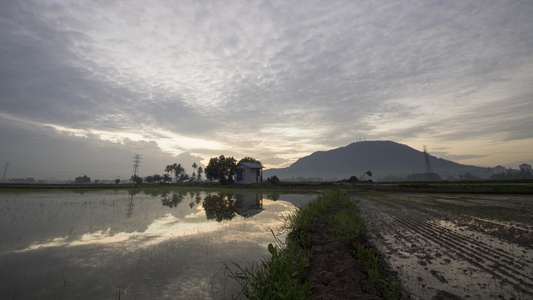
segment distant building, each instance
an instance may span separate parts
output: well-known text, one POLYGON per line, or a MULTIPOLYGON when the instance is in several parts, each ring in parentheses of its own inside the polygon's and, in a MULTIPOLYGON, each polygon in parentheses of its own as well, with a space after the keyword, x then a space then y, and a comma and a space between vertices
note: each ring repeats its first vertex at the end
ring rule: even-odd
POLYGON ((493 168, 492 169, 493 174, 505 174, 506 170, 503 166, 497 165, 499 166, 497 166, 493 168))
POLYGON ((533 171, 531 165, 524 163, 519 166, 521 172, 526 173, 533 174, 533 171))
POLYGON ((236 167, 236 183, 245 184, 259 183, 262 182, 262 166, 256 163, 244 162, 240 162, 236 167))

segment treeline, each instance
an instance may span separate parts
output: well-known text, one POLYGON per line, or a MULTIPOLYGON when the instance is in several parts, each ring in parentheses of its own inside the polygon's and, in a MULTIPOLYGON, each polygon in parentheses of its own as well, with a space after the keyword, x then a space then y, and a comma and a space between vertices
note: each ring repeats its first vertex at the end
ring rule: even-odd
POLYGON ((247 156, 238 161, 233 157, 227 157, 221 154, 220 156, 211 158, 207 166, 204 168, 195 162, 192 164, 193 172, 189 175, 181 164, 175 163, 165 166, 164 170, 164 174, 154 174, 143 178, 139 176, 132 176, 130 180, 137 184, 148 183, 196 182, 204 180, 204 175, 206 180, 217 181, 224 185, 235 183, 234 182, 235 169, 238 163, 245 162, 257 163, 262 166, 262 163, 254 158, 247 156))
POLYGON ((184 182, 201 181, 204 173, 204 169, 195 162, 192 165, 193 171, 191 175, 186 172, 184 166, 178 163, 175 163, 165 166, 163 175, 157 174, 147 176, 143 179, 142 177, 133 175, 130 180, 137 184, 140 184, 144 182, 149 183, 163 183, 180 182, 184 182))

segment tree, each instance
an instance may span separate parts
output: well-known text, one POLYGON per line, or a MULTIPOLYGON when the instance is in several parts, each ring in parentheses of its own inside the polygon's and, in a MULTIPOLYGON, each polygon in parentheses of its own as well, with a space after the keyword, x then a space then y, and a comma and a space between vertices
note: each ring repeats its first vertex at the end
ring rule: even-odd
POLYGON ((172 179, 171 175, 170 175, 173 171, 173 165, 167 165, 166 167, 165 165, 165 170, 166 174, 170 179, 169 181, 173 180, 172 179))
POLYGON ((172 178, 168 173, 163 175, 162 180, 163 182, 167 182, 167 183, 172 181, 172 178))
POLYGON ((142 177, 134 175, 135 176, 133 176, 129 179, 135 183, 135 184, 140 185, 143 181, 142 177))
POLYGON ((219 180, 221 184, 225 185, 226 184, 230 184, 234 182, 232 177, 235 173, 236 161, 233 157, 226 157, 223 155, 218 156, 220 157, 211 158, 208 165, 205 169, 205 174, 208 179, 215 180, 219 180))
POLYGON ((192 164, 193 172, 191 176, 191 181, 195 181, 196 179, 196 174, 198 166, 195 162, 192 164))
POLYGON ((147 176, 145 179, 146 182, 148 183, 161 182, 163 180, 163 176, 162 176, 158 174, 153 174, 155 175, 147 176))
POLYGON ((148 176, 146 177, 145 177, 144 181, 148 183, 152 183, 156 181, 154 180, 153 176, 148 176))
POLYGON ((176 181, 184 181, 189 179, 188 173, 187 175, 185 171, 185 170, 180 164, 175 163, 171 165, 168 165, 165 167, 165 171, 169 177, 170 175, 170 173, 174 173, 174 177, 176 181))
POLYGON ((91 178, 86 175, 78 177, 75 178, 75 183, 89 183, 91 182, 91 178))
POLYGON ((202 177, 203 172, 204 174, 204 170, 200 165, 197 170, 197 179, 200 181, 202 177))
POLYGON ((260 165, 261 167, 262 165, 262 163, 254 158, 246 156, 247 157, 245 157, 240 160, 239 159, 239 163, 244 162, 256 163, 260 165))
POLYGON ((189 175, 184 172, 183 172, 179 175, 178 180, 180 182, 188 181, 190 179, 189 175))

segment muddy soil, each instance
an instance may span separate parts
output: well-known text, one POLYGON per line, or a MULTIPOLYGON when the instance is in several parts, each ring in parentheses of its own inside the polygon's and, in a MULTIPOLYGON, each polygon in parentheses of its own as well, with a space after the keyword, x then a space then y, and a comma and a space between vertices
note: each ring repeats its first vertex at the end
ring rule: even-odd
POLYGON ((377 290, 373 287, 364 284, 367 274, 365 267, 362 262, 355 259, 353 244, 356 241, 348 241, 344 243, 338 242, 327 236, 332 227, 329 223, 333 215, 344 208, 339 205, 334 207, 326 214, 315 220, 311 229, 309 229, 312 235, 310 246, 311 253, 308 272, 310 275, 309 281, 313 295, 311 299, 381 299, 377 290))
POLYGON ((527 194, 522 196, 407 194, 369 193, 351 197, 361 208, 362 215, 368 220, 370 241, 382 254, 392 270, 396 272, 403 289, 410 299, 533 299, 533 196, 527 194))

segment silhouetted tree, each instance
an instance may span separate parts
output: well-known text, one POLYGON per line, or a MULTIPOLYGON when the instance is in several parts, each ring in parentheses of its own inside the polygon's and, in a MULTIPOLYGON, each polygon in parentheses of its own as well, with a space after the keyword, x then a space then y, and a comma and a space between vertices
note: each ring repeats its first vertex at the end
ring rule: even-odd
POLYGON ((173 171, 173 165, 168 165, 166 166, 165 167, 165 171, 167 176, 169 177, 166 177, 171 179, 169 181, 173 180, 172 179, 171 175, 170 175, 173 171))
POLYGON ((172 177, 168 174, 164 174, 162 178, 163 183, 164 182, 168 182, 167 183, 172 181, 172 177))
POLYGON ((278 181, 280 181, 278 177, 274 175, 274 176, 271 177, 267 179, 267 183, 268 182, 272 184, 276 184, 280 182, 278 181))
POLYGON ((237 163, 245 162, 256 163, 262 166, 262 163, 254 158, 247 156, 243 158, 237 163))
POLYGON ((208 179, 215 180, 219 180, 221 184, 230 184, 234 182, 232 177, 235 173, 236 160, 232 157, 226 157, 223 155, 218 156, 220 157, 211 158, 208 165, 205 169, 205 174, 208 179))
POLYGON ((181 182, 188 181, 190 179, 189 175, 184 172, 180 174, 178 178, 178 181, 181 182))
POLYGON ((75 178, 75 183, 89 183, 91 182, 91 178, 86 175, 78 177, 75 178))
POLYGON ((153 176, 152 177, 151 175, 146 177, 145 176, 144 181, 148 183, 153 183, 154 181, 153 176))
POLYGON ((196 170, 197 172, 198 165, 194 162, 192 165, 193 171, 191 177, 191 181, 197 180, 196 179, 196 170))
POLYGON ((197 170, 197 179, 200 180, 201 180, 203 172, 204 172, 204 170, 200 165, 197 170))
POLYGON ((163 180, 163 176, 162 176, 158 174, 153 174, 155 175, 147 176, 145 179, 146 182, 148 183, 161 182, 163 180))
POLYGON ((133 176, 129 179, 132 181, 136 184, 138 185, 142 184, 143 180, 142 177, 138 176, 134 175, 136 176, 133 176))
POLYGON ((184 181, 189 179, 189 175, 187 174, 186 173, 184 168, 181 164, 176 163, 169 165, 165 166, 165 171, 169 177, 172 172, 176 181, 184 181))

